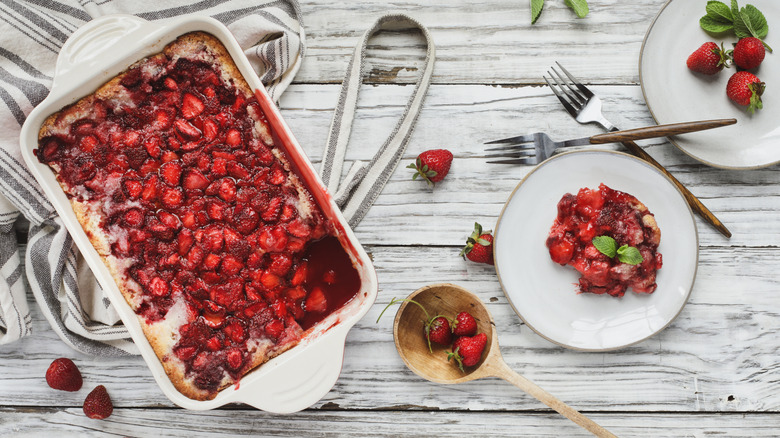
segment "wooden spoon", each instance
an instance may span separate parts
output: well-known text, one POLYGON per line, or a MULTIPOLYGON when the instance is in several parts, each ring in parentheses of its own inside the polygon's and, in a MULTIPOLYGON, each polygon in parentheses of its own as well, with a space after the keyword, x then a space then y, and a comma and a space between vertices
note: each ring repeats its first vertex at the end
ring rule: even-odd
POLYGON ((477 297, 465 289, 452 284, 443 283, 426 286, 408 296, 406 300, 413 300, 423 306, 431 315, 442 314, 451 317, 462 311, 470 312, 477 320, 478 331, 486 334, 489 340, 480 362, 473 367, 466 368, 464 373, 454 363, 446 361, 446 356, 442 351, 429 353, 428 344, 423 333, 423 322, 427 319, 424 311, 418 306, 408 301, 403 302, 396 315, 394 326, 394 336, 396 347, 400 356, 409 369, 424 379, 443 384, 455 384, 487 377, 497 377, 508 381, 598 437, 616 437, 613 434, 511 369, 502 358, 499 348, 495 324, 487 309, 477 297))

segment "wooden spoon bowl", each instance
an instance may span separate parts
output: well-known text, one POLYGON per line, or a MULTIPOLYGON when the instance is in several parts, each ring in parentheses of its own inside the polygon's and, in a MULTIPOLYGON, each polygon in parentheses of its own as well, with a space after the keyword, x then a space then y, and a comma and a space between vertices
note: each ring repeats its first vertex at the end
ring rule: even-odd
POLYGON ((399 355, 409 369, 422 378, 438 383, 447 384, 455 384, 486 377, 499 377, 513 384, 544 403, 577 424, 599 437, 615 437, 611 433, 511 369, 503 359, 500 352, 495 324, 489 312, 478 297, 459 286, 446 283, 440 283, 423 287, 409 295, 399 308, 394 321, 394 339, 399 355), (424 333, 424 324, 427 319, 425 312, 415 302, 425 308, 431 318, 441 314, 452 319, 458 312, 467 311, 476 319, 479 333, 486 333, 488 341, 480 361, 474 367, 465 367, 462 372, 455 363, 447 360, 448 347, 434 345, 431 354, 424 333))

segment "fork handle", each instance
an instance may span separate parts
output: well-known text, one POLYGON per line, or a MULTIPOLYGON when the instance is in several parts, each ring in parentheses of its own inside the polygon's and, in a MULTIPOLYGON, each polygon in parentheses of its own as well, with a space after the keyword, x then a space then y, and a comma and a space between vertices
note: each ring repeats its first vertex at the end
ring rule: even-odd
POLYGON ((590 139, 590 144, 600 144, 616 142, 623 142, 650 138, 665 137, 686 133, 710 129, 735 124, 738 120, 733 119, 720 119, 660 125, 606 133, 592 136, 590 139))
POLYGON ((721 233, 728 238, 733 235, 720 220, 693 194, 667 170, 659 163, 654 159, 637 144, 632 141, 621 142, 632 154, 641 158, 653 165, 668 177, 678 188, 692 209, 701 216, 721 233))

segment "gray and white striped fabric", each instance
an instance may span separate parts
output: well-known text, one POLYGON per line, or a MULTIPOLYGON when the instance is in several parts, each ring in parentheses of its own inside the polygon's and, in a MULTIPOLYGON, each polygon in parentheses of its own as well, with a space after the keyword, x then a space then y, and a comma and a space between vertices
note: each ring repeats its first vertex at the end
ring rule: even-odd
POLYGON ((404 14, 389 14, 381 17, 367 30, 356 47, 340 92, 339 100, 332 121, 320 170, 320 174, 325 185, 333 196, 351 227, 355 227, 365 215, 380 193, 400 161, 408 143, 432 78, 435 56, 435 46, 429 31, 416 20, 404 14), (367 44, 373 35, 383 28, 400 25, 411 25, 419 29, 425 38, 427 49, 423 68, 403 114, 388 138, 368 164, 356 161, 341 182, 341 174, 357 106, 358 96, 363 75, 367 44))
POLYGON ((150 0, 2 0, 0 4, 0 278, 0 344, 11 342, 31 333, 30 316, 14 226, 22 214, 30 222, 25 260, 26 278, 43 313, 57 334, 70 346, 85 353, 99 355, 137 354, 137 349, 84 262, 53 208, 24 164, 20 154, 19 133, 26 116, 48 93, 60 47, 77 28, 95 17, 115 13, 131 14, 153 21, 188 14, 208 15, 227 24, 276 101, 291 81, 301 65, 304 47, 304 34, 297 0, 205 0, 194 2, 183 0, 154 1, 150 0))

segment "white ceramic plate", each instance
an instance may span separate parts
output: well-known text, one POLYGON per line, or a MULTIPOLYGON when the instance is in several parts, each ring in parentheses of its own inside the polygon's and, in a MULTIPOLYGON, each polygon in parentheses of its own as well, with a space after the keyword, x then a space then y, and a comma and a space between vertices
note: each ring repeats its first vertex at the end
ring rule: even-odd
POLYGON ((698 239, 696 226, 691 210, 676 186, 650 164, 624 153, 608 151, 586 151, 560 154, 544 162, 531 172, 516 188, 505 205, 495 229, 494 255, 499 280, 511 305, 524 322, 541 336, 559 345, 579 350, 602 351, 618 349, 641 341, 659 332, 672 322, 685 305, 694 283, 698 261, 698 239), (597 188, 600 183, 635 196, 654 214, 662 235, 659 250, 663 256, 663 267, 658 271, 656 291, 652 294, 636 294, 630 288, 622 298, 603 295, 577 293, 578 272, 572 268, 554 263, 550 258, 545 242, 557 213, 557 203, 565 193, 574 193, 584 187, 597 188))
MULTIPOLYGON (((717 38, 709 35, 699 26, 699 19, 706 14, 706 1, 670 0, 661 10, 647 32, 640 55, 640 80, 647 105, 658 124, 721 118, 736 118, 739 122, 733 126, 673 137, 670 141, 691 157, 711 166, 732 169, 746 169, 764 167, 780 162, 780 86, 773 79, 780 77, 780 55, 776 50, 774 54, 767 53, 764 61, 754 73, 768 85, 762 99, 765 107, 752 115, 728 99, 725 89, 729 78, 736 70, 733 66, 712 77, 696 74, 687 69, 686 62, 689 55, 707 41, 724 42, 725 49, 732 49, 737 39, 734 35, 717 38)), ((763 12, 770 25, 780 26, 780 3, 776 0, 753 0, 749 2, 763 12)), ((780 41, 770 33, 767 43, 774 48, 780 47, 780 41)))

